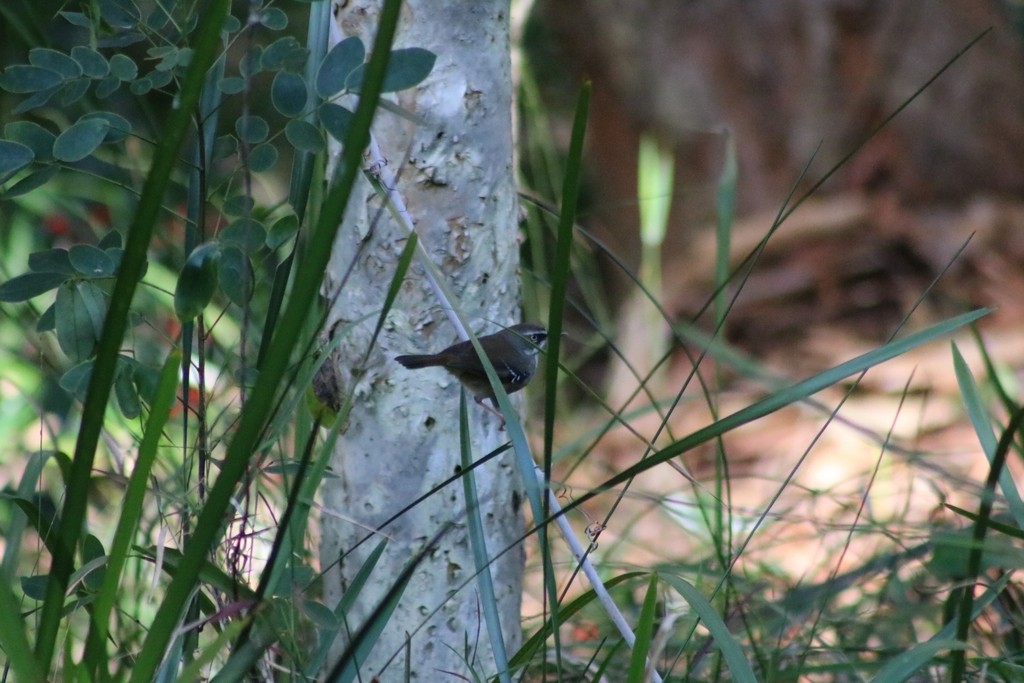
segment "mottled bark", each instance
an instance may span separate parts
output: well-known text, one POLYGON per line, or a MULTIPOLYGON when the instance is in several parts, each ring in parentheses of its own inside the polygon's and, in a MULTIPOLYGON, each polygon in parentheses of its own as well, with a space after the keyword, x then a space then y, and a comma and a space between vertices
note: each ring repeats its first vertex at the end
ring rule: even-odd
MULTIPOLYGON (((458 383, 440 369, 408 371, 393 361, 394 355, 439 350, 458 338, 442 304, 427 284, 422 263, 412 266, 380 339, 354 380, 353 365, 362 359, 407 235, 362 180, 335 247, 324 295, 334 299, 343 274, 355 264, 343 291, 332 304, 328 326, 338 330, 356 324, 340 343, 340 382, 356 395, 353 410, 331 465, 338 478, 325 480, 322 555, 323 566, 335 565, 324 579, 327 603, 336 603, 380 537, 390 539, 387 551, 351 615, 350 626, 357 629, 410 559, 447 524, 455 525, 417 570, 387 630, 361 671, 364 679, 404 680, 406 636, 411 633, 412 680, 432 681, 455 676, 438 672, 495 673, 477 590, 469 543, 461 482, 453 483, 386 528, 381 536, 347 554, 372 528, 455 472, 459 462, 458 383)), ((372 131, 388 161, 388 171, 399 176, 395 186, 407 205, 426 254, 442 272, 470 326, 482 334, 519 320, 517 210, 512 161, 511 102, 508 1, 406 1, 395 47, 423 47, 437 54, 435 69, 423 84, 397 95, 397 103, 425 121, 419 125, 380 110, 372 131)), ((510 455, 475 470, 490 553, 494 556, 514 543, 523 527, 517 503, 521 485, 510 455)), ((508 651, 517 648, 523 553, 517 547, 493 563, 492 572, 508 651)), ((357 34, 370 46, 379 8, 375 1, 334 2, 339 32, 333 40, 357 34)), ((474 455, 482 456, 505 440, 499 419, 470 404, 474 455)))

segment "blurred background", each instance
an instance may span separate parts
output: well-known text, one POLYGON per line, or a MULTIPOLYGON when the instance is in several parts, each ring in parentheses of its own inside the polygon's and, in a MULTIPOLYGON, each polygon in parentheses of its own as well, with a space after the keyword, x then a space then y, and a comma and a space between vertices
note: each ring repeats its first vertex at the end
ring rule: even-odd
MULTIPOLYGON (((684 435, 758 398, 774 380, 787 383, 842 362, 888 340, 973 307, 996 307, 979 328, 999 375, 1016 388, 1024 362, 1021 335, 1024 251, 1024 37, 1020 2, 889 3, 866 0, 755 0, 748 2, 683 2, 676 0, 536 0, 521 17, 524 50, 521 131, 525 179, 533 190, 545 182, 544 143, 565 150, 580 80, 593 84, 584 168, 586 180, 578 221, 615 255, 593 249, 593 271, 576 286, 582 308, 572 319, 567 362, 615 408, 652 404, 628 400, 639 383, 625 363, 644 371, 667 349, 670 369, 645 384, 661 400, 687 387, 669 429, 684 435), (713 383, 718 405, 709 410, 697 381, 689 381, 700 347, 675 343, 648 299, 656 298, 673 321, 711 333, 719 326, 713 308, 721 185, 731 147, 737 164, 729 247, 728 311, 718 335, 751 362, 750 371, 706 357, 699 372, 713 383), (660 271, 645 294, 625 271, 642 274, 651 255, 640 238, 643 209, 667 201, 667 223, 654 258, 660 271), (653 189, 640 178, 640 148, 653 143, 672 172, 668 186, 653 189), (775 231, 753 265, 748 260, 782 214, 814 187, 814 191, 775 231), (587 336, 596 318, 610 341, 587 336)), ((739 530, 768 508, 777 492, 794 482, 773 509, 787 524, 767 524, 755 545, 798 576, 831 554, 830 525, 850 524, 865 495, 871 518, 910 526, 953 523, 940 504, 971 499, 988 468, 964 413, 948 344, 934 344, 869 371, 833 423, 826 417, 850 385, 822 394, 823 407, 789 408, 682 458, 698 480, 708 482, 728 471, 739 530), (872 477, 880 465, 885 485, 872 477)), ((605 533, 603 551, 626 562, 660 557, 667 523, 693 529, 685 478, 668 475, 644 479, 645 500, 605 533)), ((617 425, 588 456, 605 468, 592 481, 636 462, 642 447, 635 433, 617 425)), ((972 369, 984 374, 978 343, 967 335, 957 340, 972 369)), ((640 410, 631 427, 648 437, 657 433, 659 418, 640 410)), ((597 408, 572 434, 586 434, 604 419, 597 408)), ((860 550, 865 558, 887 547, 868 533, 860 550)), ((573 458, 565 470, 581 476, 573 458)))
MULTIPOLYGON (((640 267, 640 205, 656 197, 638 197, 637 160, 641 136, 652 135, 676 162, 669 220, 662 251, 665 304, 675 315, 693 315, 707 298, 711 272, 716 184, 724 162, 726 133, 734 139, 738 164, 734 249, 741 258, 766 232, 789 196, 800 197, 858 145, 864 145, 815 192, 812 202, 781 228, 729 317, 728 338, 763 353, 810 341, 819 327, 866 340, 882 340, 972 233, 976 238, 925 306, 999 305, 1002 320, 1013 316, 1021 251, 1016 205, 1024 190, 1024 64, 1018 2, 907 4, 849 0, 718 2, 568 0, 535 3, 525 28, 525 51, 548 111, 565 113, 582 78, 593 82, 586 165, 588 194, 580 219, 635 273, 640 267), (878 132, 868 137, 969 44, 970 48, 878 132)), ((608 268, 610 301, 620 301, 630 282, 618 268, 608 268)), ((568 122, 554 127, 555 138, 564 146, 568 122)))

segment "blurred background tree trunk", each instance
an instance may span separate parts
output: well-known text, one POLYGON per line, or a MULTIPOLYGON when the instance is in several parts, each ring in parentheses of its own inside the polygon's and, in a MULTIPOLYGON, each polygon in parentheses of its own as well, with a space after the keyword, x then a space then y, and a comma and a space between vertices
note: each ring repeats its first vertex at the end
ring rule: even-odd
MULTIPOLYGON (((326 602, 335 605, 378 541, 389 538, 387 550, 352 612, 348 628, 357 629, 413 556, 449 523, 455 524, 417 570, 383 636, 361 669, 363 680, 404 680, 407 637, 413 681, 495 673, 475 580, 461 481, 447 486, 349 554, 357 542, 407 504, 456 472, 459 464, 459 384, 439 369, 410 372, 393 361, 395 354, 437 351, 458 339, 441 303, 428 286, 422 264, 414 261, 382 336, 353 381, 353 371, 367 352, 373 327, 407 237, 363 179, 351 201, 323 292, 332 303, 326 329, 344 330, 337 358, 344 391, 355 391, 355 404, 331 464, 337 478, 325 480, 322 550, 326 602), (351 268, 343 293, 337 298, 338 285, 351 268)), ((434 70, 424 83, 397 95, 397 104, 424 120, 418 124, 379 109, 373 131, 415 224, 423 250, 442 272, 474 330, 485 334, 520 320, 517 201, 513 170, 508 0, 474 2, 414 0, 405 2, 395 48, 422 47, 438 55, 434 70)), ((519 507, 521 485, 509 454, 475 471, 491 556, 510 547, 524 530, 519 507)), ((491 567, 508 651, 514 652, 520 641, 520 607, 524 558, 520 547, 500 557, 491 567)), ((371 46, 379 9, 378 1, 335 2, 334 16, 341 33, 331 43, 356 34, 371 46)), ((505 440, 499 419, 470 404, 474 457, 483 456, 505 440)))
MULTIPOLYGON (((593 93, 587 155, 589 203, 581 207, 581 220, 635 273, 640 264, 639 205, 657 197, 637 197, 637 152, 642 135, 655 135, 675 156, 674 198, 662 253, 664 307, 680 320, 695 320, 713 288, 716 183, 724 163, 723 129, 732 132, 739 166, 732 262, 734 269, 765 234, 794 184, 798 198, 982 32, 992 29, 859 150, 774 237, 751 282, 730 310, 726 339, 754 353, 780 353, 785 367, 813 356, 804 345, 815 330, 825 329, 852 340, 882 341, 969 235, 976 234, 970 252, 943 279, 937 291, 948 300, 984 305, 1019 271, 1020 249, 1007 259, 1007 240, 1014 242, 1015 211, 1004 211, 1002 201, 1017 201, 1024 190, 1024 69, 1024 37, 1018 4, 994 0, 966 3, 949 0, 928 4, 835 0, 757 0, 741 3, 664 0, 536 0, 534 20, 550 43, 538 49, 537 71, 547 94, 571 116, 572 98, 548 65, 563 64, 573 76, 592 79, 593 93), (971 273, 993 273, 980 288, 971 273), (981 255, 982 243, 995 247, 981 255)), ((628 330, 622 302, 632 302, 633 282, 613 264, 601 271, 617 324, 616 345, 625 352, 644 345, 650 332, 628 330)), ((836 343, 814 343, 832 362, 836 343)), ((595 382, 593 369, 580 370, 595 382)))

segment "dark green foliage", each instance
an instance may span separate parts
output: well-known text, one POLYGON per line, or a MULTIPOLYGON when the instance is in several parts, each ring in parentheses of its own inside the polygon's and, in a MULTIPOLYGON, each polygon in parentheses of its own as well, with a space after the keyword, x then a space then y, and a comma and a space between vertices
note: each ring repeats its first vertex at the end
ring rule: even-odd
MULTIPOLYGON (((144 35, 173 29, 162 9, 145 19, 130 0, 105 0, 98 4, 102 25, 96 47, 75 44, 67 52, 51 48, 30 49, 27 64, 8 66, 0 76, 0 89, 27 96, 15 110, 20 114, 52 105, 56 97, 62 106, 81 106, 81 116, 59 131, 30 120, 8 122, 0 143, 0 199, 13 199, 44 187, 57 176, 61 164, 80 164, 110 156, 104 150, 136 138, 135 125, 121 113, 96 108, 125 85, 135 97, 171 86, 173 79, 182 77, 193 57, 193 49, 176 30, 160 43, 145 50, 145 65, 120 49, 137 42, 144 35)), ((279 147, 284 144, 297 152, 318 154, 327 144, 321 129, 306 119, 319 113, 317 119, 337 141, 346 136, 353 112, 341 106, 311 99, 311 90, 302 73, 309 51, 292 36, 279 36, 243 54, 237 75, 225 73, 215 85, 224 96, 244 92, 249 77, 265 71, 274 72, 269 98, 276 112, 287 119, 282 127, 255 113, 236 118, 230 132, 212 142, 213 158, 224 159, 241 154, 248 172, 263 173, 274 169, 282 157, 279 147)), ((116 277, 120 255, 109 248, 77 245, 70 250, 47 250, 30 256, 30 271, 0 283, 0 301, 26 301, 59 287, 57 302, 46 309, 36 328, 55 331, 62 348, 77 365, 87 360, 98 338, 108 297, 104 290, 82 280, 116 277)), ((287 244, 299 227, 293 215, 277 219, 271 232, 254 216, 251 197, 238 196, 224 202, 224 212, 237 218, 189 256, 181 270, 175 293, 175 313, 183 320, 195 319, 220 291, 233 305, 247 305, 255 292, 254 260, 287 244)), ((366 49, 357 37, 340 42, 322 61, 317 71, 316 91, 321 99, 354 91, 365 67, 366 49)), ((384 92, 413 85, 427 76, 435 58, 426 50, 393 50, 384 92)), ((287 28, 287 16, 278 8, 266 7, 256 17, 268 32, 287 28)), ((73 25, 94 29, 94 20, 86 14, 65 11, 62 16, 73 25)), ((244 24, 231 16, 223 25, 229 35, 242 32, 244 24)), ((120 406, 138 402, 129 400, 126 380, 116 386, 120 406)), ((177 17, 186 27, 195 17, 177 17)))
MULTIPOLYGON (((28 245, 11 252, 0 288, 0 302, 28 323, 23 345, 43 341, 40 353, 54 369, 49 386, 78 403, 76 456, 53 459, 62 466, 60 503, 43 506, 21 494, 0 515, 14 509, 44 538, 50 574, 21 577, 21 607, 14 602, 18 542, 5 538, 5 575, 0 586, 0 645, 19 680, 43 681, 42 671, 91 680, 174 678, 207 643, 190 641, 167 648, 184 623, 181 608, 196 594, 194 618, 212 616, 221 597, 234 594, 253 599, 218 550, 225 514, 258 452, 272 416, 278 433, 296 416, 278 413, 293 353, 317 300, 318 272, 300 271, 302 296, 269 301, 275 273, 294 259, 310 192, 316 153, 322 162, 327 138, 317 124, 322 101, 310 87, 323 55, 285 34, 290 16, 278 5, 255 6, 242 18, 227 16, 228 0, 212 0, 199 10, 191 4, 99 0, 59 15, 71 26, 70 39, 25 51, 25 62, 0 71, 0 87, 12 103, 0 143, 0 214, 30 225, 28 245), (181 555, 131 550, 141 521, 172 499, 174 523, 194 540, 181 555), (133 610, 141 558, 183 597, 144 619, 133 610), (277 355, 257 371, 260 314, 289 305, 277 355), (295 160, 305 184, 269 201, 254 199, 253 187, 281 189, 277 175, 253 178, 295 160), (130 446, 125 477, 106 477, 109 462, 95 462, 101 433, 130 446), (90 533, 93 516, 88 501, 100 500, 116 486, 114 514, 119 526, 108 549, 106 533, 90 533), (217 418, 198 415, 189 393, 177 391, 183 368, 180 348, 198 376, 189 386, 217 405, 217 418), (197 461, 196 433, 221 452, 238 432, 247 445, 234 445, 227 460, 197 461), (84 627, 72 636, 86 648, 59 660, 60 633, 84 627), (214 383, 197 358, 225 370, 214 383), (154 466, 180 468, 172 475, 150 476, 154 466), (195 496, 196 471, 210 495, 195 496), (113 420, 107 410, 111 397, 123 420, 113 420), (153 485, 173 496, 153 501, 153 485), (182 407, 179 423, 170 419, 173 406, 182 407), (213 344, 198 349, 195 332, 213 344), (193 527, 197 508, 205 521, 193 527), (34 649, 24 639, 32 628, 34 649), (169 285, 165 273, 178 272, 169 285)), ((296 621, 339 629, 343 615, 313 601, 295 604, 274 594, 299 595, 315 577, 294 549, 268 565, 265 606, 249 642, 243 637, 226 671, 244 671, 275 639, 297 656, 306 645, 293 633, 296 621), (286 564, 290 585, 279 584, 286 564)), ((322 223, 312 242, 324 267, 348 190, 334 192, 328 205, 314 208, 322 223)), ((354 174, 372 115, 372 98, 357 120, 345 109, 346 131, 359 136, 347 153, 354 174)), ((296 487, 307 486, 308 471, 278 454, 276 461, 296 487)), ((290 525, 289 543, 301 544, 309 505, 290 525)), ((39 485, 39 470, 26 471, 28 493, 39 485)), ((379 87, 389 43, 379 49, 379 87)), ((300 10, 326 16, 323 2, 300 10)), ((359 44, 360 59, 346 73, 364 64, 368 52, 359 44)), ((397 21, 397 3, 388 12, 397 21)))

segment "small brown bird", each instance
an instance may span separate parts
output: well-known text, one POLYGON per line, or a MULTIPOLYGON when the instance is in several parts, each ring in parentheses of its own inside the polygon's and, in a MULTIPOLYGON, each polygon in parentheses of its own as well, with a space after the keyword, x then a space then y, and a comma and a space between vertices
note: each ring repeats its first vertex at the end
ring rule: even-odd
MULTIPOLYGON (((538 355, 548 337, 547 331, 543 326, 533 323, 522 323, 507 328, 494 334, 479 337, 478 341, 494 368, 498 378, 506 392, 510 394, 523 388, 529 383, 537 369, 538 355)), ((483 407, 500 416, 498 411, 482 402, 489 397, 497 407, 497 402, 484 367, 471 342, 464 341, 452 345, 435 354, 397 356, 395 360, 407 368, 442 367, 459 380, 483 407)))

